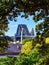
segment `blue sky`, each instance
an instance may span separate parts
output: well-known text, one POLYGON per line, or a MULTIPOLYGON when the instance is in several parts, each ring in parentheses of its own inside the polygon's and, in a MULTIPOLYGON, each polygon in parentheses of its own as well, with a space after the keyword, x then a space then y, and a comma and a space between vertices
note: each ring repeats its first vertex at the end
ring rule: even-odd
POLYGON ((35 30, 35 26, 39 23, 43 21, 43 20, 38 21, 38 23, 35 23, 33 20, 33 16, 29 16, 29 20, 25 19, 26 18, 21 18, 21 16, 19 16, 18 15, 17 20, 15 23, 13 19, 13 21, 9 21, 8 28, 9 26, 9 29, 5 34, 9 36, 14 36, 17 30, 18 24, 26 24, 29 31, 33 28, 34 28, 34 33, 36 36, 35 30))

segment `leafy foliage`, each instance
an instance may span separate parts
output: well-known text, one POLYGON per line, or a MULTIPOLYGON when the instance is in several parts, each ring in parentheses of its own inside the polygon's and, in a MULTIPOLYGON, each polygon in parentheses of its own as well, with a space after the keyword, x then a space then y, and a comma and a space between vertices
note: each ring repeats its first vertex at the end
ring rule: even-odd
POLYGON ((49 18, 46 18, 45 21, 37 25, 36 28, 37 35, 41 35, 40 34, 45 37, 49 37, 49 18))
POLYGON ((0 65, 14 65, 14 63, 16 59, 17 58, 10 56, 5 57, 7 58, 1 58, 0 61, 0 65))
POLYGON ((49 45, 45 43, 44 43, 44 45, 42 44, 42 45, 40 43, 35 43, 34 47, 30 40, 30 42, 28 41, 28 42, 26 42, 22 47, 21 53, 19 54, 19 56, 15 57, 8 56, 6 58, 0 59, 0 65, 8 65, 9 64, 9 65, 13 65, 14 64, 14 65, 46 65, 49 64, 49 45), (28 52, 25 53, 24 50, 26 51, 26 50, 28 50, 28 52), (28 49, 30 49, 31 51, 29 51, 28 49), (23 53, 22 53, 23 52, 23 53), (29 52, 29 53, 28 53, 29 52))
POLYGON ((32 39, 23 39, 22 42, 22 44, 26 44, 24 43, 31 41, 32 43, 32 39))
MULTIPOLYGON (((24 12, 24 15, 20 16, 23 17, 27 18, 29 14, 30 15, 34 15, 34 19, 33 17, 34 21, 38 22, 36 21, 38 21, 43 18, 44 18, 45 21, 42 23, 38 25, 37 25, 36 29, 37 33, 37 37, 34 38, 32 43, 34 44, 31 44, 31 42, 26 42, 26 44, 24 43, 23 47, 21 48, 23 48, 21 52, 23 51, 23 55, 22 52, 18 57, 14 58, 16 57, 7 57, 3 59, 0 59, 0 65, 45 65, 49 64, 49 45, 45 43, 48 43, 46 42, 45 42, 45 38, 48 37, 49 37, 49 15, 48 17, 49 13, 49 0, 39 0, 41 1, 37 0, 28 0, 30 1, 26 0, 1 0, 0 3, 0 30, 1 36, 3 34, 4 36, 4 32, 9 29, 8 28, 7 16, 8 18, 8 19, 12 21, 14 19, 15 21, 15 17, 16 17, 22 13, 20 12, 24 12), (38 12, 37 14, 35 13, 38 12)), ((5 41, 7 40, 6 36, 5 38, 1 38, 0 36, 1 42, 0 40, 1 44, 1 47, 5 48, 3 47, 5 46, 6 48, 7 44, 6 45, 7 41, 5 41), (4 43, 5 42, 3 45, 2 41, 2 39, 4 43), (6 38, 6 40, 4 39, 6 38)), ((0 48, 1 51, 2 48, 0 48)))
POLYGON ((36 1, 32 0, 19 0, 21 1, 15 0, 3 0, 5 1, 1 0, 0 3, 0 21, 1 19, 5 20, 6 16, 8 16, 8 19, 13 20, 11 19, 16 19, 14 18, 21 14, 21 12, 24 12, 24 15, 21 16, 27 18, 29 14, 30 15, 35 15, 34 20, 37 20, 38 22, 39 19, 47 17, 49 14, 49 10, 48 12, 49 8, 49 1, 47 0, 39 0, 41 1, 37 0, 36 1), (41 12, 39 14, 35 14, 36 11, 40 12, 39 11, 41 12), (20 7, 20 5, 21 5, 21 6, 20 7))
POLYGON ((23 53, 27 54, 31 52, 32 48, 32 43, 33 42, 29 41, 27 42, 22 46, 21 53, 23 53))
POLYGON ((19 56, 15 57, 7 56, 6 58, 0 59, 0 65, 9 65, 7 64, 11 65, 15 64, 13 65, 45 65, 49 64, 49 51, 43 56, 39 48, 36 48, 32 49, 32 50, 29 54, 25 55, 27 54, 20 54, 19 56))
MULTIPOLYGON (((21 1, 17 0, 0 0, 0 34, 4 34, 6 30, 7 32, 8 28, 8 19, 12 21, 14 19, 15 22, 16 20, 16 19, 20 14, 22 18, 23 17, 28 18, 28 15, 34 15, 34 18, 32 18, 36 21, 38 21, 43 18, 45 18, 43 19, 47 18, 47 17, 49 14, 49 1, 47 0, 39 0, 41 1, 37 0, 36 1, 32 0, 28 0, 30 1, 26 0, 19 0, 21 1), (25 15, 21 15, 21 12, 25 13, 23 14, 25 15), (38 12, 37 14, 35 13, 38 12), (21 6, 20 7, 20 5, 21 5, 21 6)), ((40 34, 40 31, 38 30, 41 30, 42 27, 40 26, 44 26, 42 30, 43 30, 44 28, 44 36, 46 34, 46 36, 49 32, 49 31, 46 30, 49 29, 49 23, 47 22, 48 23, 44 22, 44 24, 41 24, 38 26, 37 27, 38 32, 37 30, 38 33, 36 34, 40 34), (47 25, 47 29, 45 29, 45 25, 46 27, 47 25), (40 27, 41 28, 39 28, 39 27, 40 27), (45 33, 45 32, 46 32, 47 33, 45 33)), ((49 19, 48 17, 47 21, 49 19)), ((45 21, 46 21, 46 20, 45 19, 45 21)), ((43 31, 42 31, 42 32, 43 32, 43 31)))
POLYGON ((8 42, 11 41, 11 38, 7 36, 1 36, 0 39, 0 52, 4 52, 4 50, 8 48, 8 42))

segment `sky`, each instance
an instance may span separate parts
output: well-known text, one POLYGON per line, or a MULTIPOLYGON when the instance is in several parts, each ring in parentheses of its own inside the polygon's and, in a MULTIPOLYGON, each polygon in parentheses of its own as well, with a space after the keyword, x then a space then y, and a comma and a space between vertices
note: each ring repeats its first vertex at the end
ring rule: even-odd
POLYGON ((27 27, 29 31, 33 28, 34 29, 34 33, 36 36, 35 27, 36 25, 43 21, 43 20, 38 21, 38 23, 35 23, 33 19, 33 16, 29 16, 28 18, 30 19, 28 20, 24 18, 21 18, 21 16, 19 16, 18 15, 17 20, 15 23, 13 19, 13 21, 9 21, 8 28, 10 29, 6 32, 4 33, 8 36, 14 36, 17 30, 18 25, 21 24, 26 24, 27 27))

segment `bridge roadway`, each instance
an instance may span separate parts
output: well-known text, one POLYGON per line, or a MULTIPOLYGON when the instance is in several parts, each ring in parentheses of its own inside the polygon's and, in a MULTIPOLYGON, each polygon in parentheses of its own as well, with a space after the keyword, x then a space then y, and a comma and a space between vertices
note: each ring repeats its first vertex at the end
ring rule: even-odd
MULTIPOLYGON (((21 36, 24 38, 34 38, 34 36, 21 36)), ((15 36, 18 37, 22 37, 20 36, 15 36)))

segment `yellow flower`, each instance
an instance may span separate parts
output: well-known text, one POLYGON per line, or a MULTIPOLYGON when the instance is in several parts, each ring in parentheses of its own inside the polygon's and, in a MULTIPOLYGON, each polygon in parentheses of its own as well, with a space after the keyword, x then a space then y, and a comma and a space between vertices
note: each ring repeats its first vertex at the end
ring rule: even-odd
POLYGON ((32 42, 30 41, 28 42, 27 42, 22 46, 21 53, 23 53, 27 54, 31 52, 32 46, 32 42))
POLYGON ((45 41, 47 45, 48 43, 49 45, 49 37, 47 37, 45 41))
POLYGON ((38 43, 37 43, 35 47, 41 47, 42 45, 38 43))

